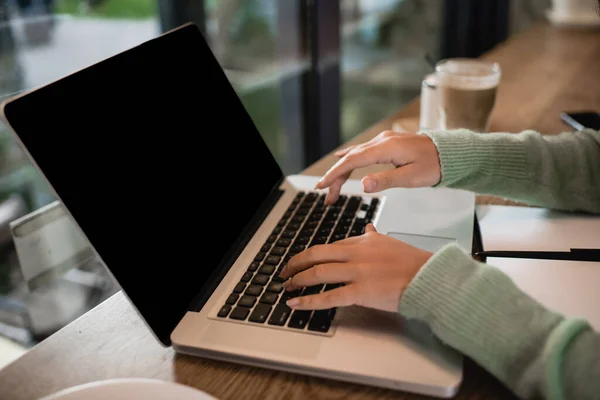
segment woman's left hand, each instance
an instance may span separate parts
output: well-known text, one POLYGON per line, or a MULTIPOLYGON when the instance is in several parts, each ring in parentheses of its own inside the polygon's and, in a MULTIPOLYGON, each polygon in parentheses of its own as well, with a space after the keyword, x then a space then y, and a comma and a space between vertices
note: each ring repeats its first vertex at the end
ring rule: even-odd
POLYGON ((419 270, 433 254, 417 248, 396 239, 377 232, 372 224, 368 224, 363 235, 349 238, 331 244, 317 245, 309 248, 291 258, 279 276, 285 279, 290 278, 282 285, 289 291, 320 284, 345 283, 341 287, 314 295, 301 296, 289 300, 287 304, 294 309, 314 310, 353 305, 358 305, 393 312, 397 311, 401 295, 419 270))

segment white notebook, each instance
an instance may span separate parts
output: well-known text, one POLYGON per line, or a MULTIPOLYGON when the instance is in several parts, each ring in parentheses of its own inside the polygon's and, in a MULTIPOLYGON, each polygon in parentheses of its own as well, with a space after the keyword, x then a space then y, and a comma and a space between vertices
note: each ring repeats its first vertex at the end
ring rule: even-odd
MULTIPOLYGON (((595 216, 555 212, 537 208, 510 206, 482 206, 476 210, 479 221, 484 250, 528 250, 567 251, 571 248, 600 248, 600 217, 595 216)), ((497 267, 510 276, 519 288, 550 309, 569 316, 586 318, 595 329, 600 331, 600 262, 589 262, 554 260, 544 260, 509 258, 495 258, 487 257, 487 264, 497 267)))

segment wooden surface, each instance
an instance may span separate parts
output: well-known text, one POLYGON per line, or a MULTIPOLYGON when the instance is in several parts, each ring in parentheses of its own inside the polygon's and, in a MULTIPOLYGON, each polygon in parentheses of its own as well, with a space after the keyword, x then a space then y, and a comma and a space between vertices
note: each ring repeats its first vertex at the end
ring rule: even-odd
MULTIPOLYGON (((122 377, 144 377, 175 381, 201 389, 221 399, 381 399, 423 399, 420 396, 296 375, 177 355, 172 350, 159 345, 120 291, 109 299, 37 346, 0 372, 0 400, 24 400, 35 399, 66 387, 97 380, 122 377)), ((503 75, 498 101, 492 120, 492 130, 514 132, 530 128, 551 134, 567 130, 558 117, 560 111, 576 109, 600 109, 600 32, 564 31, 541 25, 511 39, 484 57, 501 63, 503 75)), ((468 360, 465 367, 465 379, 457 399, 511 399, 510 393, 492 377, 468 360)), ((415 127, 418 114, 418 100, 382 121, 354 139, 354 143, 366 140, 398 122, 409 129, 415 127)), ((322 175, 336 159, 330 155, 307 169, 305 174, 322 175)), ((369 170, 365 169, 354 174, 357 178, 369 170)))

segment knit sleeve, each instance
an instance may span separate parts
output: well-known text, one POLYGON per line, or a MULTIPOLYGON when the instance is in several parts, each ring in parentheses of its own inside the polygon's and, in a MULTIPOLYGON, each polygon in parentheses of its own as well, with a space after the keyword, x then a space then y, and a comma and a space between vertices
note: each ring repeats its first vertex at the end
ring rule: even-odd
POLYGON ((580 211, 596 213, 600 212, 600 131, 586 130, 575 132, 567 132, 557 135, 543 135, 534 131, 525 131, 517 134, 499 133, 477 133, 465 130, 439 132, 425 132, 434 142, 438 150, 441 167, 441 180, 438 185, 469 190, 477 193, 499 196, 533 205, 549 208, 573 211, 580 211))
POLYGON ((423 267, 404 292, 399 303, 399 313, 409 319, 416 319, 427 323, 439 339, 472 359, 495 376, 521 398, 572 399, 597 399, 600 392, 600 335, 592 330, 585 321, 569 319, 544 307, 519 289, 506 274, 492 266, 477 262, 455 244, 451 244, 438 251, 423 267))

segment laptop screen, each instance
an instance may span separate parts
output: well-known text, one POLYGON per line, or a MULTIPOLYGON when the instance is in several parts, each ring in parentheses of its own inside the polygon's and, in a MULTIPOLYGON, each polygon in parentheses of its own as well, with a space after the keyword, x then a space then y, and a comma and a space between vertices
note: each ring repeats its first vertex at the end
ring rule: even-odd
POLYGON ((170 345, 170 334, 207 281, 234 246, 239 245, 240 235, 256 214, 257 210, 283 177, 282 172, 196 26, 186 25, 37 90, 6 104, 4 111, 6 119, 120 285, 161 342, 170 345))

